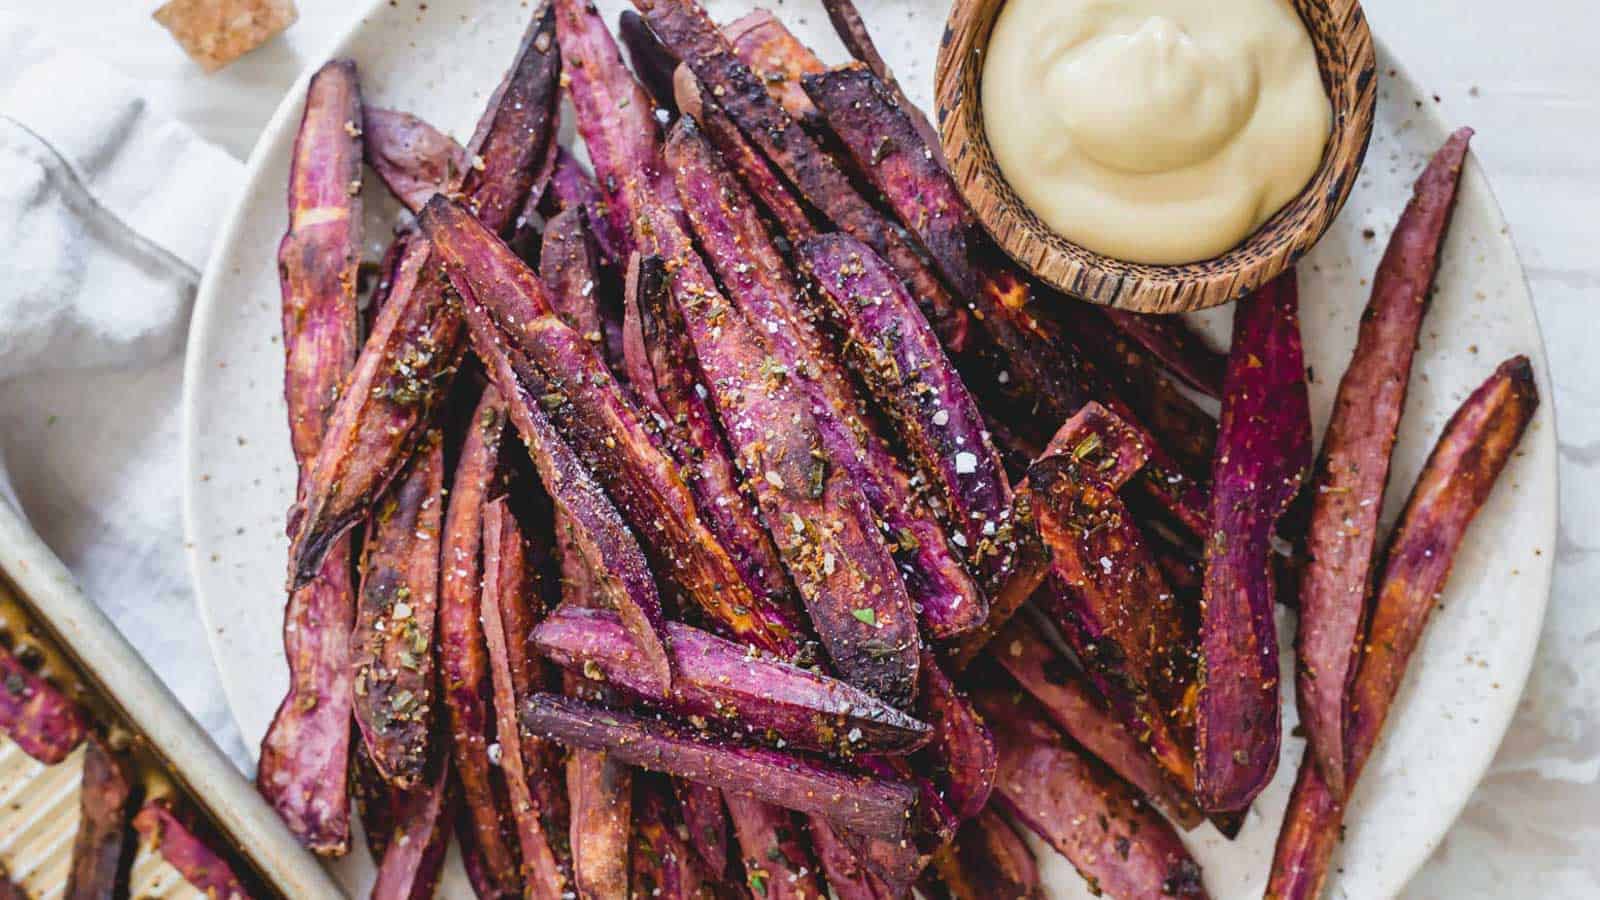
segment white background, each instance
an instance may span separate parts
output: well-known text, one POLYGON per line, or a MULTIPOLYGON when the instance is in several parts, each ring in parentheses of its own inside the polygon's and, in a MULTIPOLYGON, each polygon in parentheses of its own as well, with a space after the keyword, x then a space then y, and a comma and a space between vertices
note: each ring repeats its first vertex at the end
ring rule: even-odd
MULTIPOLYGON (((1555 588, 1539 657, 1523 706, 1492 771, 1443 847, 1406 893, 1416 897, 1600 897, 1600 607, 1592 599, 1600 565, 1600 424, 1591 413, 1600 397, 1600 350, 1592 347, 1600 282, 1600 11, 1584 0, 1523 0, 1517 3, 1368 0, 1366 5, 1373 27, 1424 86, 1438 95, 1449 120, 1478 128, 1473 149, 1485 165, 1524 261, 1550 354, 1561 443, 1562 511, 1555 588)), ((359 3, 301 0, 301 20, 285 35, 216 76, 204 77, 148 16, 156 4, 143 0, 4 0, 62 44, 90 51, 142 84, 153 102, 242 159, 293 77, 352 19, 359 3)), ((207 726, 228 728, 225 711, 205 707, 221 694, 201 687, 215 679, 207 649, 199 642, 157 665, 207 726)), ((93 543, 93 534, 45 534, 70 563, 93 543)), ((46 460, 35 460, 31 477, 61 479, 46 460)))

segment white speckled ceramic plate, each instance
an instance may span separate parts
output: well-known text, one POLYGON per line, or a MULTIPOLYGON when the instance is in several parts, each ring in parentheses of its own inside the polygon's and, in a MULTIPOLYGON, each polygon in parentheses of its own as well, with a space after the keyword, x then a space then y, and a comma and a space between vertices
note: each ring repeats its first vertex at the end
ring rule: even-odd
MULTIPOLYGON (((286 672, 279 641, 286 545, 282 520, 295 486, 283 405, 275 247, 285 225, 284 189, 289 151, 301 106, 303 83, 292 90, 266 130, 251 160, 242 201, 209 264, 191 330, 185 395, 186 520, 195 585, 228 697, 246 740, 259 740, 284 690, 286 672)), ((1552 412, 1547 401, 1462 549, 1453 577, 1401 694, 1391 727, 1357 791, 1331 897, 1373 898, 1397 893, 1447 830, 1486 767, 1510 720, 1531 661, 1550 584, 1556 524, 1556 450, 1552 412)), ((1520 352, 1533 358, 1544 397, 1551 397, 1545 355, 1519 262, 1483 172, 1474 161, 1468 166, 1432 309, 1425 325, 1396 457, 1386 522, 1391 520, 1439 430, 1454 407, 1505 357, 1520 352)), ((1371 274, 1417 171, 1448 130, 1433 101, 1380 47, 1380 91, 1374 140, 1354 193, 1329 234, 1301 265, 1302 322, 1319 434, 1352 344, 1371 274)), ((365 94, 377 103, 412 110, 464 138, 516 46, 531 5, 513 0, 384 0, 373 7, 334 52, 359 61, 365 94)), ((1288 739, 1277 780, 1261 797, 1238 840, 1227 842, 1207 826, 1187 836, 1213 897, 1259 897, 1302 741, 1288 739)), ((947 10, 941 0, 864 0, 861 5, 886 55, 917 103, 929 103, 933 60, 947 10)), ((789 0, 776 6, 790 26, 829 60, 845 60, 817 0, 789 0)), ((1046 852, 1046 873, 1053 898, 1089 896, 1065 860, 1046 852)), ((364 892, 371 866, 356 852, 338 873, 352 890, 364 892)), ((373 239, 382 240, 395 211, 372 187, 373 239)), ((743 13, 750 0, 714 0, 708 4, 720 20, 743 13)), ((1204 319, 1215 335, 1226 335, 1225 309, 1204 319)), ((454 882, 444 897, 468 896, 463 882, 454 882)), ((612 21, 624 0, 600 3, 612 21)))

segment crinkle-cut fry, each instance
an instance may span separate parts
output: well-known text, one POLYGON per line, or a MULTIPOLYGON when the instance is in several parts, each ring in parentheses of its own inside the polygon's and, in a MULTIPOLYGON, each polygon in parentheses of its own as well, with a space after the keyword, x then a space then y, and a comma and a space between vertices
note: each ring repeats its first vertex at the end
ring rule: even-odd
POLYGON ((1311 465, 1311 427, 1299 326, 1295 275, 1292 269, 1237 304, 1212 481, 1211 530, 1206 539, 1206 566, 1201 632, 1201 673, 1196 716, 1196 796, 1207 812, 1230 812, 1245 809, 1270 780, 1277 766, 1282 731, 1279 710, 1279 672, 1271 541, 1277 521, 1297 495, 1311 465))
POLYGON ((816 673, 684 624, 669 623, 666 629, 676 675, 668 697, 654 700, 642 695, 638 653, 614 612, 571 608, 557 610, 533 629, 530 639, 543 656, 566 669, 588 677, 691 722, 705 722, 708 729, 722 727, 777 746, 849 757, 859 752, 907 753, 928 742, 930 726, 838 679, 816 673))
POLYGON ((993 736, 966 696, 943 671, 932 653, 925 650, 921 667, 922 683, 918 699, 919 712, 923 719, 934 725, 934 737, 920 753, 929 762, 932 776, 941 789, 945 802, 957 818, 964 820, 975 816, 988 802, 995 778, 996 752, 993 736))
POLYGON ((1048 644, 1031 623, 1015 618, 996 637, 988 655, 1016 680, 1038 703, 1051 720, 1071 738, 1139 790, 1174 822, 1187 831, 1205 820, 1191 798, 1174 783, 1139 740, 1094 692, 1080 670, 1048 644))
POLYGON ((881 193, 902 223, 914 234, 944 278, 959 296, 972 296, 977 284, 969 243, 981 234, 969 207, 952 178, 917 127, 917 113, 901 106, 895 92, 860 62, 804 76, 801 84, 835 136, 844 144, 858 168, 881 193))
POLYGON ((921 610, 921 619, 933 637, 943 638, 972 629, 985 618, 987 600, 953 548, 949 537, 921 498, 893 452, 879 434, 848 374, 815 326, 810 311, 802 305, 800 287, 738 182, 720 165, 714 150, 688 118, 673 127, 666 146, 666 157, 674 174, 684 212, 704 253, 728 290, 728 300, 761 330, 772 354, 808 395, 824 441, 862 489, 884 528, 908 593, 921 610))
POLYGON ((805 840, 806 833, 800 829, 795 812, 735 793, 726 797, 729 815, 741 854, 747 886, 755 896, 779 900, 804 900, 825 896, 817 877, 819 868, 805 840))
POLYGON ((1393 448, 1405 402, 1418 333, 1428 306, 1435 272, 1472 129, 1461 129, 1438 151, 1417 182, 1415 194, 1401 216, 1376 274, 1351 361, 1341 378, 1310 490, 1311 514, 1305 540, 1308 559, 1300 581, 1296 643, 1297 705, 1313 756, 1335 796, 1345 792, 1344 735, 1346 700, 1359 656, 1375 559, 1379 522, 1393 448))
POLYGON ((515 890, 520 881, 516 848, 506 840, 511 812, 503 783, 489 751, 496 730, 490 693, 490 666, 481 613, 482 537, 485 506, 492 495, 505 433, 506 402, 492 386, 485 389, 470 418, 452 482, 441 545, 441 571, 436 632, 442 704, 447 716, 450 749, 475 850, 481 856, 486 882, 501 891, 515 890))
POLYGON ((849 236, 838 233, 816 237, 797 249, 815 289, 824 299, 843 337, 844 352, 896 426, 900 439, 920 463, 920 469, 939 487, 954 542, 965 549, 970 565, 992 583, 1001 580, 1014 552, 1010 539, 1011 488, 997 452, 990 441, 976 403, 931 330, 888 267, 869 248, 849 236))
POLYGON ((969 318, 964 305, 949 291, 906 239, 856 190, 850 179, 768 92, 761 80, 738 56, 695 0, 635 0, 635 4, 663 44, 687 65, 742 131, 809 201, 837 225, 882 255, 903 279, 950 352, 961 353, 968 345, 969 318))
POLYGON ((694 119, 726 165, 757 200, 791 243, 795 244, 817 233, 801 202, 781 179, 758 149, 745 138, 736 125, 716 103, 705 95, 699 82, 687 65, 680 64, 674 74, 674 95, 682 116, 694 119))
POLYGON ((527 335, 527 326, 551 312, 543 285, 507 248, 450 201, 437 196, 418 218, 425 232, 439 247, 461 299, 474 350, 488 369, 491 380, 508 399, 511 418, 526 445, 541 480, 567 525, 566 529, 606 595, 613 601, 635 638, 655 662, 658 695, 665 692, 670 677, 665 651, 660 642, 662 619, 660 598, 643 552, 622 516, 550 421, 540 402, 543 392, 532 387, 542 379, 517 346, 527 335))
POLYGON ((414 212, 420 209, 434 193, 457 190, 462 175, 469 162, 466 149, 450 137, 411 113, 367 105, 364 111, 363 139, 366 162, 401 203, 414 212))
MULTIPOLYGON (((1391 711, 1407 667, 1448 579, 1459 543, 1512 456, 1540 401, 1528 358, 1519 356, 1506 361, 1456 410, 1428 458, 1396 525, 1384 560, 1369 627, 1350 692, 1345 737, 1345 768, 1348 785, 1353 787, 1372 752, 1391 711)), ((1313 900, 1321 894, 1343 828, 1344 802, 1328 785, 1310 752, 1305 753, 1277 843, 1266 895, 1271 900, 1313 900)))
POLYGON ((395 814, 394 834, 387 838, 370 896, 372 900, 431 900, 442 871, 456 802, 454 783, 446 754, 437 764, 439 771, 428 784, 402 796, 395 814))
POLYGON ((67 900, 94 900, 113 897, 116 891, 125 842, 133 788, 127 768, 122 759, 97 737, 90 737, 85 747, 79 801, 80 816, 72 848, 67 882, 63 897, 67 900))
POLYGON ((978 816, 963 823, 952 846, 935 855, 932 863, 949 900, 1042 900, 1043 895, 1036 861, 1031 850, 1012 826, 992 806, 984 809, 978 816))
POLYGON ((438 600, 440 537, 445 496, 443 484, 445 464, 442 434, 430 433, 377 511, 365 544, 362 576, 350 646, 354 714, 369 759, 384 781, 400 791, 412 791, 420 785, 427 762, 435 712, 433 647, 438 600))
POLYGON ((164 798, 147 801, 132 822, 132 827, 140 837, 141 844, 157 854, 177 871, 190 886, 206 897, 218 900, 249 900, 250 896, 237 875, 224 857, 208 845, 176 815, 169 801, 164 798))
POLYGON ((1064 425, 1045 455, 1030 468, 1028 478, 1039 536, 1049 554, 1051 571, 1046 607, 1101 696, 1129 730, 1149 744, 1149 751, 1185 791, 1194 783, 1190 708, 1195 682, 1195 635, 1118 493, 1147 451, 1140 433, 1098 404, 1092 402, 1064 425))
POLYGON ((990 687, 974 694, 975 703, 996 732, 1000 758, 995 794, 998 805, 1068 858, 1093 890, 1114 897, 1207 897, 1199 868, 1172 827, 1131 786, 1061 736, 1027 695, 990 687))
POLYGON ((813 51, 797 38, 771 10, 758 8, 736 20, 723 25, 720 30, 736 54, 758 77, 791 118, 809 127, 820 125, 820 114, 801 84, 802 77, 825 71, 826 67, 813 51))
POLYGON ((809 399, 768 349, 754 324, 722 295, 671 210, 649 207, 649 232, 672 277, 673 298, 684 319, 721 424, 742 473, 752 491, 831 662, 847 681, 896 706, 906 706, 915 695, 919 640, 915 610, 876 524, 861 487, 839 463, 844 454, 826 444, 809 399))
POLYGON ((1116 328, 1145 349, 1173 374, 1194 390, 1216 399, 1221 399, 1227 355, 1213 350, 1200 335, 1189 328, 1181 316, 1143 314, 1107 307, 1103 311, 1116 328))
POLYGON ((624 763, 721 788, 729 799, 736 793, 797 811, 824 815, 839 826, 894 841, 904 832, 906 816, 916 802, 915 791, 906 785, 826 766, 817 761, 776 750, 726 743, 713 743, 663 720, 645 718, 560 696, 541 694, 525 702, 521 712, 523 730, 571 746, 605 750, 624 763))
POLYGON ((736 465, 718 427, 706 387, 700 382, 698 361, 671 296, 665 266, 659 257, 649 256, 630 263, 625 290, 624 355, 637 393, 663 422, 663 433, 710 529, 730 552, 746 584, 773 617, 786 620, 794 630, 803 617, 775 544, 751 498, 740 482, 736 465))
POLYGON ((0 646, 0 678, 8 688, 0 693, 0 732, 17 744, 29 756, 46 765, 59 763, 81 744, 88 734, 88 723, 81 708, 46 680, 28 668, 9 651, 0 646))
POLYGON ((525 541, 505 495, 484 503, 481 526, 483 567, 480 616, 486 646, 500 767, 506 786, 512 820, 520 852, 525 894, 543 900, 560 900, 569 879, 561 867, 544 826, 543 812, 534 796, 532 781, 545 777, 540 740, 521 735, 516 712, 519 699, 544 686, 533 682, 522 644, 534 613, 529 607, 535 592, 527 566, 525 541))

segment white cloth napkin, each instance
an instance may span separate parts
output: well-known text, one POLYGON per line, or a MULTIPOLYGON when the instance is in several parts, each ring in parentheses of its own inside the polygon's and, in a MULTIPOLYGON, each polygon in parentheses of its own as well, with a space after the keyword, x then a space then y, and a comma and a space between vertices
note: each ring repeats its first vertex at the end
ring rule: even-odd
POLYGON ((227 711, 195 608, 182 550, 179 420, 183 341, 199 273, 240 179, 241 163, 176 122, 153 113, 126 79, 90 56, 53 46, 14 14, 0 16, 0 154, 0 501, 15 504, 207 731, 244 768, 250 760, 227 711))

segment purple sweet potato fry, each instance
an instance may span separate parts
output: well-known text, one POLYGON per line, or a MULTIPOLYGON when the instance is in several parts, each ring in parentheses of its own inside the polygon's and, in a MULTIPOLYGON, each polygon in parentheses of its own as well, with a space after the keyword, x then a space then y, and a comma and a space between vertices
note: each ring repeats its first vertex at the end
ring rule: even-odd
POLYGON ((1144 314, 1106 307, 1104 312, 1117 329, 1139 344, 1166 367, 1170 372, 1196 391, 1217 399, 1221 398, 1227 355, 1213 350, 1200 335, 1188 328, 1181 316, 1144 314))
POLYGON ((443 483, 445 465, 441 434, 429 435, 378 510, 364 546, 365 557, 351 644, 353 710, 368 758, 384 781, 403 792, 418 788, 427 762, 435 711, 433 649, 440 568, 439 543, 445 497, 443 483))
POLYGON ((660 43, 636 11, 627 8, 619 14, 617 31, 638 81, 649 91, 658 108, 676 113, 676 104, 673 94, 673 74, 679 63, 660 43))
POLYGON ((682 116, 694 119, 727 166, 761 205, 792 244, 815 235, 816 231, 801 202, 780 178, 759 150, 746 139, 737 126, 717 104, 703 93, 702 87, 688 66, 680 64, 674 75, 674 95, 682 116))
POLYGON ((363 140, 366 161, 398 200, 415 213, 433 194, 457 189, 463 171, 469 164, 466 150, 454 140, 413 114, 389 109, 367 106, 364 111, 363 140))
POLYGON ((808 395, 825 446, 860 486, 887 532, 908 593, 921 610, 922 620, 934 637, 946 637, 973 628, 986 616, 987 601, 889 447, 878 434, 853 383, 800 302, 800 286, 767 233, 745 191, 721 166, 715 153, 689 119, 672 128, 665 155, 674 174, 684 212, 707 258, 728 290, 729 301, 750 321, 764 326, 767 348, 808 395))
POLYGON ((1079 750, 1052 728, 1032 700, 1018 693, 989 689, 975 693, 975 702, 995 731, 1000 754, 995 796, 999 806, 1068 858, 1093 889, 1114 897, 1206 897, 1199 868, 1171 826, 1135 790, 1100 763, 1079 750))
POLYGON ((543 196, 535 198, 530 195, 530 207, 523 216, 531 220, 532 213, 542 209, 548 218, 573 207, 581 207, 585 210, 588 224, 602 256, 608 265, 619 270, 626 263, 627 255, 624 248, 631 245, 615 228, 606 212, 605 202, 593 177, 566 148, 558 145, 555 151, 552 173, 543 196))
POLYGON ((1045 456, 1030 467, 1028 479, 1035 521, 1050 558, 1051 573, 1046 607, 1098 691, 1125 726, 1149 744, 1149 750, 1184 790, 1194 783, 1194 765, 1189 708, 1195 681, 1195 636, 1118 493, 1146 451, 1141 434, 1097 403, 1088 404, 1061 428, 1045 456))
POLYGON ((916 613, 858 483, 838 464, 841 456, 826 445, 808 396, 768 350, 757 328, 719 292, 691 242, 668 209, 648 208, 650 234, 672 277, 673 298, 684 319, 718 417, 742 473, 752 491, 831 662, 847 681, 896 706, 908 704, 915 694, 919 642, 916 613))
POLYGON ((952 846, 935 855, 932 865, 941 880, 948 900, 1042 900, 1043 895, 1036 861, 1030 848, 1010 824, 990 807, 962 825, 952 846))
POLYGON ((736 54, 758 77, 791 118, 809 127, 820 123, 820 115, 800 83, 804 77, 825 71, 826 67, 805 44, 798 39, 771 10, 757 8, 738 19, 721 26, 720 31, 736 54))
POLYGON ((939 134, 925 114, 911 103, 879 52, 859 12, 851 0, 822 0, 834 30, 852 57, 863 63, 889 88, 901 108, 909 114, 923 141, 940 165, 946 165, 939 134))
POLYGON ((927 742, 930 726, 839 680, 788 663, 686 625, 668 623, 667 634, 677 673, 668 696, 658 701, 642 697, 637 651, 615 614, 599 610, 560 609, 536 626, 530 637, 543 655, 566 669, 585 674, 689 721, 704 720, 782 746, 849 756, 859 752, 907 753, 927 742))
POLYGON ((432 900, 443 867, 455 802, 452 776, 446 755, 440 761, 438 774, 426 785, 400 797, 394 817, 394 833, 386 837, 385 846, 370 895, 371 900, 432 900))
POLYGON ((249 895, 226 859, 204 842, 174 814, 169 802, 163 798, 147 802, 133 819, 132 826, 140 837, 141 844, 156 853, 179 873, 188 884, 205 896, 219 900, 249 900, 249 895))
POLYGON ((0 647, 0 676, 5 688, 0 691, 0 732, 13 741, 32 758, 47 765, 59 763, 81 744, 88 733, 88 724, 80 707, 47 681, 22 664, 12 653, 0 647))
POLYGON ((1063 655, 1050 646, 1030 623, 1015 618, 996 638, 988 654, 1034 698, 1051 720, 1066 734, 1136 788, 1184 830, 1195 828, 1204 819, 1192 799, 1176 786, 1148 750, 1093 691, 1084 675, 1063 655))
POLYGON ((742 131, 807 199, 839 226, 881 254, 907 284, 947 347, 955 354, 965 350, 970 322, 965 306, 949 292, 906 239, 858 193, 848 177, 768 92, 764 83, 741 59, 694 0, 635 0, 635 4, 665 46, 687 65, 742 131))
POLYGON ((825 818, 813 815, 806 818, 807 830, 822 874, 833 894, 839 900, 896 900, 877 877, 871 873, 860 857, 843 839, 825 818))
POLYGON ((115 896, 125 844, 133 786, 124 762, 99 739, 90 737, 85 748, 79 802, 80 816, 73 844, 66 888, 62 896, 68 900, 101 900, 115 896))
POLYGON ((595 900, 627 896, 630 879, 629 848, 632 814, 632 769, 618 762, 614 755, 602 749, 574 749, 567 759, 566 775, 571 806, 571 835, 574 875, 580 898, 595 900))
POLYGON ((993 736, 966 696, 945 674, 931 652, 925 650, 921 668, 922 683, 918 699, 918 710, 923 719, 934 725, 933 738, 921 752, 935 781, 940 787, 945 802, 957 818, 964 820, 976 815, 988 801, 995 777, 996 751, 993 736))
POLYGON ((513 625, 530 625, 530 591, 523 538, 506 496, 485 503, 482 515, 482 547, 483 569, 480 616, 487 652, 499 756, 496 762, 503 774, 522 863, 521 875, 527 888, 524 893, 541 900, 559 900, 566 889, 567 874, 560 868, 532 788, 532 780, 543 777, 541 743, 536 737, 523 738, 517 724, 517 707, 520 697, 530 696, 535 688, 525 654, 519 652, 526 630, 513 625))
POLYGON ((635 248, 639 206, 645 197, 671 203, 671 186, 659 157, 659 128, 650 94, 637 82, 622 61, 618 47, 595 7, 584 0, 555 0, 557 26, 565 69, 566 89, 576 111, 577 129, 585 144, 604 199, 604 208, 615 233, 625 242, 617 248, 623 262, 635 248))
POLYGON ((896 425, 900 437, 931 480, 940 487, 954 542, 966 550, 970 563, 990 581, 1002 578, 1012 550, 1004 538, 1011 510, 1011 487, 971 394, 893 272, 869 248, 845 234, 817 236, 798 248, 815 288, 824 298, 844 337, 843 344, 858 373, 896 425))
MULTIPOLYGON (((1446 425, 1416 483, 1391 538, 1379 580, 1368 633, 1348 697, 1344 765, 1348 786, 1354 785, 1377 742, 1396 697, 1407 666, 1448 578, 1460 542, 1516 447, 1539 403, 1537 389, 1527 358, 1518 356, 1504 362, 1458 409, 1446 425)), ((1304 756, 1277 843, 1266 895, 1273 900, 1313 900, 1321 894, 1343 826, 1343 801, 1323 779, 1310 750, 1304 756)))
POLYGON ((514 891, 520 882, 516 849, 505 841, 510 809, 488 748, 496 732, 490 693, 491 672, 481 613, 482 528, 485 506, 492 491, 505 434, 506 402, 493 387, 486 389, 469 421, 450 491, 441 546, 441 572, 436 633, 442 704, 447 715, 450 750, 476 852, 481 856, 487 883, 500 891, 514 891))
POLYGON ((669 780, 658 777, 636 777, 633 810, 632 888, 634 897, 667 900, 700 900, 715 896, 712 890, 714 879, 709 878, 697 854, 682 834, 682 821, 671 798, 672 790, 669 780))
POLYGON ((747 885, 754 896, 778 900, 805 900, 826 896, 817 879, 818 866, 804 839, 806 833, 800 828, 795 812, 735 793, 727 796, 727 807, 741 854, 747 885))
POLYGON ((778 750, 710 742, 671 724, 544 693, 524 702, 521 717, 523 730, 571 746, 605 750, 624 763, 704 783, 722 789, 730 803, 736 793, 786 808, 825 816, 838 825, 874 837, 895 840, 904 832, 906 816, 916 801, 915 789, 891 781, 852 773, 778 750))
MULTIPOLYGON (((360 92, 354 63, 333 60, 313 76, 293 154, 289 183, 289 225, 278 250, 285 360, 285 393, 301 498, 317 483, 314 464, 360 342, 356 290, 362 238, 360 92)), ((343 855, 349 843, 349 803, 346 787, 350 730, 349 633, 354 607, 349 543, 329 538, 315 565, 299 567, 285 612, 284 643, 291 684, 262 742, 257 786, 302 843, 320 854, 343 855)))
POLYGON ((912 232, 957 296, 972 296, 977 283, 968 242, 979 233, 967 202, 932 148, 917 125, 918 114, 901 106, 896 93, 861 62, 805 76, 801 84, 831 129, 848 150, 857 167, 880 192, 903 224, 912 232))
POLYGON ((1237 304, 1212 484, 1211 531, 1206 542, 1206 567, 1201 632, 1201 675, 1197 709, 1196 794, 1201 807, 1211 813, 1243 810, 1270 780, 1276 768, 1281 737, 1278 658, 1271 540, 1277 520, 1296 496, 1311 466, 1310 418, 1298 321, 1295 276, 1292 269, 1237 304))
POLYGON ((730 823, 722 792, 706 785, 674 778, 673 787, 688 834, 688 841, 699 857, 700 863, 713 878, 720 880, 727 874, 730 823))
POLYGON ((860 758, 859 762, 864 770, 881 778, 907 786, 917 794, 918 802, 908 816, 906 834, 898 840, 871 836, 847 829, 839 830, 840 836, 857 854, 869 871, 892 897, 904 897, 928 867, 934 855, 954 839, 960 821, 945 802, 939 788, 928 778, 917 774, 906 757, 871 756, 860 758))
POLYGON ((597 249, 586 223, 586 209, 580 206, 566 209, 547 220, 543 234, 538 271, 548 290, 549 303, 559 317, 588 341, 599 347, 603 345, 606 330, 600 314, 597 294, 600 290, 597 249))
POLYGON ((624 355, 634 357, 627 363, 636 391, 665 423, 663 432, 709 527, 728 550, 748 587, 775 617, 797 623, 797 603, 774 542, 747 491, 743 491, 735 463, 717 425, 707 391, 698 379, 699 366, 681 316, 672 301, 665 268, 659 257, 650 256, 630 264, 626 280, 624 355))
POLYGON ((1352 359, 1341 379, 1310 490, 1312 507, 1305 543, 1308 559, 1300 583, 1296 645, 1298 707, 1312 753, 1327 785, 1339 797, 1345 792, 1344 751, 1345 702, 1359 655, 1390 458, 1404 406, 1417 337, 1427 308, 1438 257, 1450 216, 1471 129, 1460 129, 1438 152, 1417 182, 1416 192, 1398 222, 1376 276, 1352 359))

